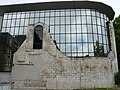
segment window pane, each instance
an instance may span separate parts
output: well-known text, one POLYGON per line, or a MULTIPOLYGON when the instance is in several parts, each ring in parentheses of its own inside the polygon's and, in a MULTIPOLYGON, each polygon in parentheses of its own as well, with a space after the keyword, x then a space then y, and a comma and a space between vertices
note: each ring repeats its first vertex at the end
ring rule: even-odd
POLYGON ((86 15, 85 10, 86 9, 81 9, 81 15, 86 15))
MULTIPOLYGON (((21 13, 18 12, 17 14, 17 18, 20 18, 21 17, 21 13)), ((12 16, 15 17, 15 15, 12 16)))
POLYGON ((93 24, 97 24, 96 21, 96 17, 92 17, 92 22, 93 24))
POLYGON ((35 18, 35 21, 34 22, 36 23, 40 22, 39 19, 40 18, 35 18))
POLYGON ((86 9, 86 15, 91 15, 91 14, 89 9, 86 9))
POLYGON ((86 24, 86 17, 84 16, 82 16, 82 24, 86 24))
POLYGON ((101 25, 101 23, 100 18, 97 18, 97 24, 100 25, 101 25))
POLYGON ((77 16, 76 18, 77 22, 76 20, 77 24, 81 24, 81 20, 80 16, 77 16))
POLYGON ((98 35, 97 34, 93 34, 94 38, 94 42, 95 44, 98 40, 98 35))
MULTIPOLYGON (((20 22, 20 26, 24 26, 24 19, 21 19, 20 22)), ((31 22, 32 24, 32 21, 31 22)))
POLYGON ((71 25, 71 33, 76 33, 76 30, 75 25, 71 25))
POLYGON ((76 54, 77 51, 76 46, 76 44, 72 44, 72 52, 75 52, 73 56, 76 56, 77 52, 76 54))
POLYGON ((62 29, 60 31, 61 33, 65 33, 65 26, 63 24, 60 29, 62 29))
POLYGON ((91 16, 87 16, 87 24, 91 24, 91 16))
POLYGON ((66 24, 70 24, 70 17, 66 17, 66 24))
POLYGON ((15 22, 14 18, 11 22, 11 26, 14 26, 15 24, 15 22))
POLYGON ((7 20, 3 20, 3 25, 1 26, 6 27, 7 20))
MULTIPOLYGON (((59 26, 55 26, 55 33, 60 33, 59 26)), ((53 29, 54 31, 54 28, 53 29)))
POLYGON ((71 52, 71 45, 70 44, 66 44, 66 50, 67 52, 71 52))
POLYGON ((60 43, 59 36, 60 35, 55 35, 55 39, 57 43, 60 43))
POLYGON ((65 24, 65 17, 61 17, 60 19, 61 21, 60 22, 61 24, 65 24))
POLYGON ((71 29, 70 31, 70 25, 66 25, 66 33, 70 33, 71 29))
POLYGON ((54 26, 50 26, 50 33, 54 33, 54 26))
POLYGON ((64 52, 65 52, 65 44, 61 44, 60 47, 61 47, 61 51, 64 52))
POLYGON ((71 17, 71 24, 75 24, 75 17, 71 17))
POLYGON ((77 31, 75 32, 79 33, 83 33, 81 31, 81 25, 77 25, 77 31))
POLYGON ((89 43, 89 52, 94 52, 93 44, 91 43, 89 43))
POLYGON ((82 25, 82 33, 87 33, 87 26, 86 25, 82 25))
POLYGON ((54 24, 54 17, 51 17, 50 19, 50 23, 51 25, 54 24))
POLYGON ((88 34, 82 34, 82 40, 81 38, 82 42, 88 42, 87 35, 88 34))
POLYGON ((88 42, 93 42, 93 34, 88 34, 88 42))
POLYGON ((65 34, 61 34, 60 37, 60 41, 61 43, 65 43, 65 34))
POLYGON ((35 17, 40 17, 38 16, 40 15, 38 11, 36 14, 35 12, 35 17))
POLYGON ((76 39, 76 34, 71 34, 72 40, 72 42, 76 42, 77 38, 76 39))
POLYGON ((97 33, 97 26, 95 25, 93 25, 93 33, 97 33))
POLYGON ((29 20, 30 19, 25 19, 25 26, 28 26, 29 20))
POLYGON ((101 30, 101 26, 98 26, 98 33, 101 34, 102 34, 101 30))
POLYGON ((87 25, 88 33, 92 33, 92 25, 87 25))
POLYGON ((66 34, 66 42, 70 42, 70 34, 66 34))
POLYGON ((60 18, 59 17, 55 17, 55 24, 59 24, 60 18))

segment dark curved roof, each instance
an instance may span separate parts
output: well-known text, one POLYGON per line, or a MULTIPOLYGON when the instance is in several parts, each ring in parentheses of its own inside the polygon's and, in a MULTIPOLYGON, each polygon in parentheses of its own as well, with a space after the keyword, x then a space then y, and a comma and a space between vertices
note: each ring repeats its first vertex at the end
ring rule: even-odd
POLYGON ((41 10, 45 10, 60 9, 83 9, 81 8, 86 9, 94 9, 106 14, 109 18, 111 20, 113 20, 115 13, 111 7, 105 4, 100 2, 88 1, 61 1, 57 2, 46 2, 34 3, 24 4, 10 5, 0 6, 0 15, 3 15, 4 12, 11 12, 22 11, 26 11, 41 10))

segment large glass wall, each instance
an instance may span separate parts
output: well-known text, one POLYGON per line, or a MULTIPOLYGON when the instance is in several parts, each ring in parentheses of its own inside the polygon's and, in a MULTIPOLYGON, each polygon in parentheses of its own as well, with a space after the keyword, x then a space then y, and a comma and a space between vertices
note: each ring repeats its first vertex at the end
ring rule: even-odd
POLYGON ((2 28, 2 32, 8 32, 14 36, 19 35, 26 35, 27 31, 27 28, 28 24, 33 24, 39 22, 43 22, 49 25, 50 27, 50 34, 53 40, 57 41, 57 45, 62 53, 69 57, 73 57, 75 58, 79 57, 98 56, 106 56, 109 51, 108 32, 107 28, 106 23, 108 20, 108 19, 105 14, 93 9, 66 9, 64 10, 52 10, 34 11, 18 12, 8 13, 4 13, 4 18, 2 28))

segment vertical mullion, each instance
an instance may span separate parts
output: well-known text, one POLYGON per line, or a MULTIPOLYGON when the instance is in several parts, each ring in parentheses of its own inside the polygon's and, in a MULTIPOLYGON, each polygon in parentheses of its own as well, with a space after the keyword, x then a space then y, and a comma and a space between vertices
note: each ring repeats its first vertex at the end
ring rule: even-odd
POLYGON ((72 57, 72 34, 71 36, 72 32, 71 25, 72 27, 71 22, 71 12, 72 10, 70 8, 70 48, 71 46, 70 51, 71 56, 69 57, 72 57))
MULTIPOLYGON (((10 26, 9 29, 10 27, 9 33, 11 33, 11 26, 12 22, 13 12, 11 18, 8 18, 9 21, 10 19, 10 26)), ((11 14, 10 12, 9 14, 11 14)))
MULTIPOLYGON (((20 31, 20 26, 19 25, 18 36, 20 31)), ((21 18, 21 14, 23 13, 20 13, 20 20, 21 18)), ((24 24, 25 22, 25 17, 24 19, 24 24)), ((17 15, 16 16, 17 18, 17 15)), ((23 27, 23 26, 22 25, 22 27, 23 27)))
POLYGON ((87 19, 87 15, 88 17, 87 12, 85 8, 85 13, 86 23, 86 27, 87 31, 86 29, 87 33, 86 32, 87 36, 87 53, 89 56, 89 45, 88 38, 89 40, 88 35, 88 30, 87 19))
MULTIPOLYGON (((94 44, 95 44, 94 40, 94 36, 95 34, 93 32, 93 21, 92 16, 93 18, 92 13, 92 11, 90 9, 91 21, 91 25, 92 31, 92 35, 93 43, 92 41, 93 45, 93 49, 94 49, 94 44)), ((95 50, 93 50, 93 53, 95 54, 95 50)), ((94 56, 95 56, 95 55, 94 55, 94 56)))
MULTIPOLYGON (((75 26, 76 34, 75 32, 76 38, 76 53, 75 51, 76 55, 76 57, 79 57, 78 56, 78 52, 77 48, 78 50, 77 45, 77 22, 76 15, 77 17, 76 12, 76 8, 75 10, 75 26)), ((78 58, 76 58, 76 59, 77 59, 78 58)))
POLYGON ((66 9, 65 11, 65 16, 64 17, 65 21, 64 25, 65 23, 65 52, 64 52, 66 56, 66 9))
MULTIPOLYGON (((81 19, 80 17, 81 21, 81 37, 83 40, 83 35, 82 24, 83 26, 82 21, 82 16, 83 16, 81 12, 81 9, 80 11, 81 19)), ((81 41, 82 47, 82 58, 84 54, 83 49, 83 41, 81 41)))

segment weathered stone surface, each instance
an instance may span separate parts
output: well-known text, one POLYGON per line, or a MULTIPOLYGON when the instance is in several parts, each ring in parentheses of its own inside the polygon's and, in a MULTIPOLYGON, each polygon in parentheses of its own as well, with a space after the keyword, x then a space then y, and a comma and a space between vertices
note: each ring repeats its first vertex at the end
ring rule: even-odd
POLYGON ((57 50, 55 45, 50 37, 49 32, 48 34, 48 29, 47 25, 40 23, 41 26, 42 24, 44 28, 43 35, 43 49, 32 49, 33 42, 33 30, 35 26, 36 25, 40 24, 38 22, 37 24, 29 26, 30 31, 27 33, 29 34, 26 40, 19 49, 14 55, 14 65, 12 71, 12 80, 14 83, 14 89, 12 90, 28 90, 26 89, 32 90, 36 90, 40 88, 49 89, 74 89, 85 88, 104 87, 113 87, 114 85, 114 74, 117 70, 117 65, 115 53, 112 53, 116 51, 115 50, 114 48, 109 54, 108 57, 89 57, 76 59, 72 60, 63 55, 59 50, 57 50), (113 63, 114 61, 114 65, 113 63))

